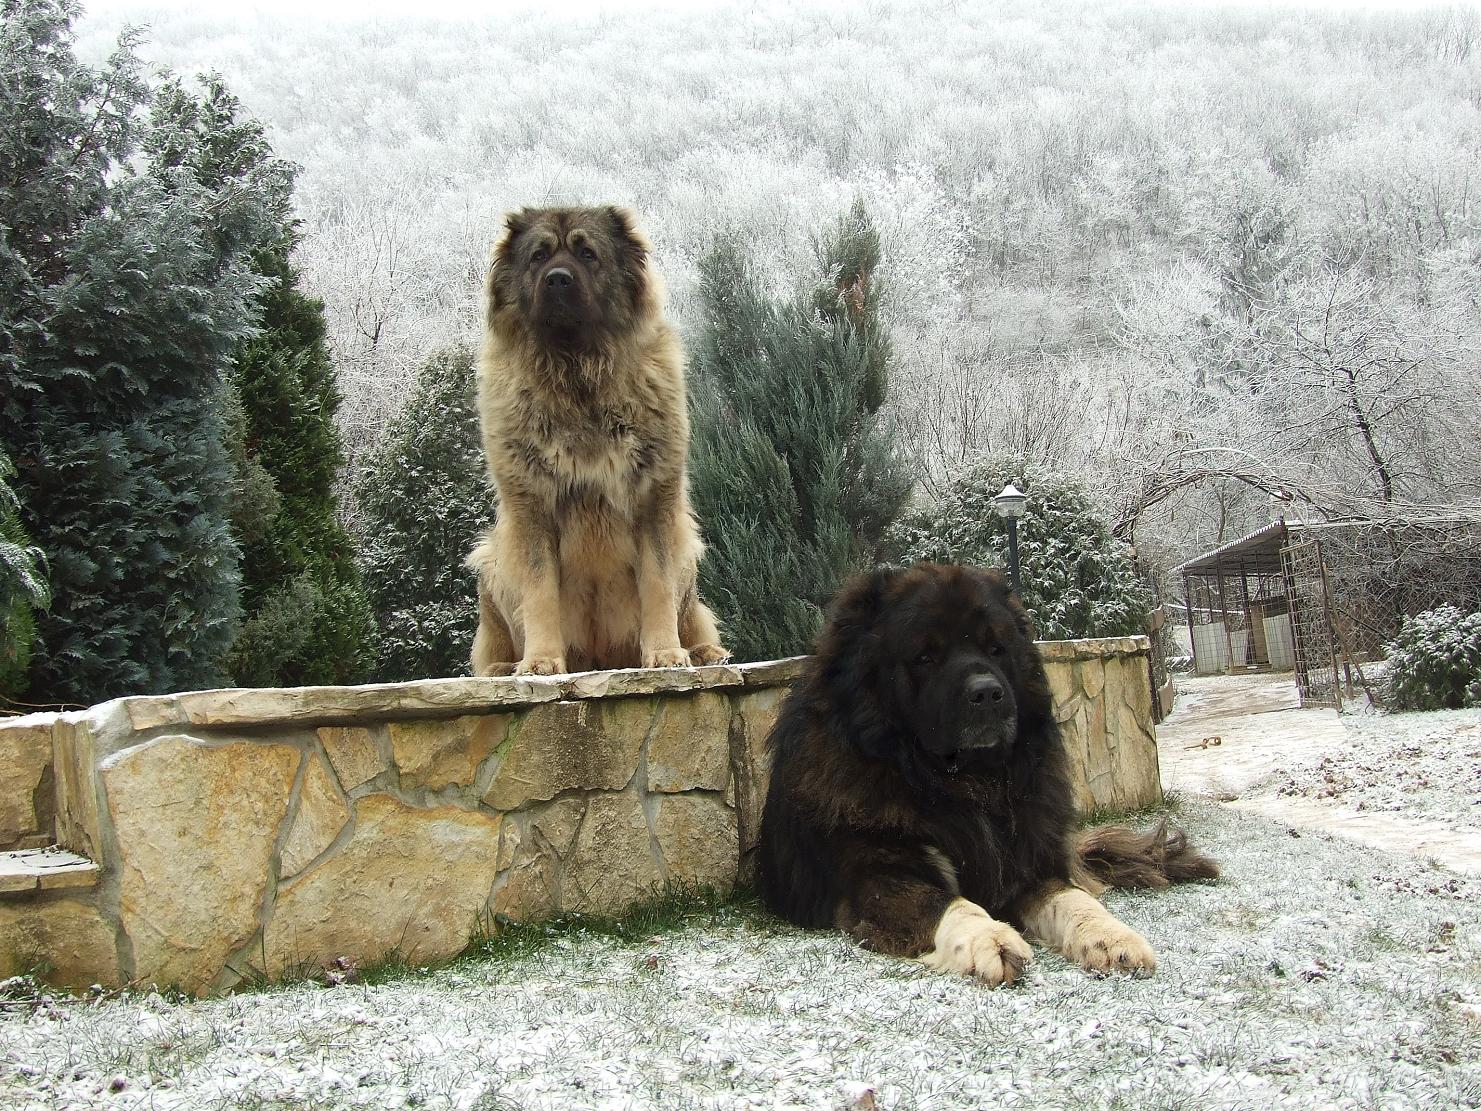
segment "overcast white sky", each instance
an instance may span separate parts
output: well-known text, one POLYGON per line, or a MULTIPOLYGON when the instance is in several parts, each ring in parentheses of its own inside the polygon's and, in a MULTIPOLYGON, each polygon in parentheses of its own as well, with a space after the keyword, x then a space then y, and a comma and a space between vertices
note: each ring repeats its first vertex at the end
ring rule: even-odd
MULTIPOLYGON (((295 14, 318 17, 361 18, 374 15, 414 15, 422 17, 479 17, 501 9, 538 9, 551 14, 590 14, 605 11, 636 11, 653 9, 696 10, 723 6, 714 0, 84 0, 85 11, 97 14, 115 12, 140 14, 163 10, 219 11, 224 14, 243 14, 258 10, 280 15, 295 14)), ((1369 10, 1414 10, 1445 5, 1441 0, 1181 0, 1199 6, 1302 8, 1369 10)), ((833 0, 840 6, 857 7, 863 0, 833 0)), ((790 6, 771 0, 761 0, 760 6, 790 6)))

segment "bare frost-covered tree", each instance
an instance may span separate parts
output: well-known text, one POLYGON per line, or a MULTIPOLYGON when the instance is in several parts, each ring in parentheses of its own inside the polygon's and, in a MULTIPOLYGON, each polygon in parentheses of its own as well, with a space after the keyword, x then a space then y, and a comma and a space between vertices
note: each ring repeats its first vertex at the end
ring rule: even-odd
POLYGON ((1323 272, 1290 284, 1278 300, 1257 306, 1252 338, 1261 367, 1256 391, 1264 430, 1278 450, 1318 462, 1334 492, 1345 489, 1356 507, 1375 500, 1385 506, 1404 501, 1430 500, 1444 481, 1451 454, 1471 440, 1457 424, 1448 385, 1460 352, 1420 309, 1384 297, 1372 279, 1345 272, 1323 272))
POLYGON ((302 249, 306 280, 325 301, 329 343, 339 371, 344 397, 341 422, 346 434, 347 461, 352 472, 380 439, 386 423, 404 404, 418 367, 431 353, 474 331, 476 301, 495 217, 477 221, 464 205, 448 204, 427 209, 410 185, 400 181, 374 200, 345 198, 311 222, 312 233, 302 249))

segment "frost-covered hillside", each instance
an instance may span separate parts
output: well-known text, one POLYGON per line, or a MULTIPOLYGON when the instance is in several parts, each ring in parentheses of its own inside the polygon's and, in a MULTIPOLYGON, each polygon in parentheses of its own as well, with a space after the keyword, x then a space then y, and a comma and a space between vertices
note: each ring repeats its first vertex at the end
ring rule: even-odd
MULTIPOLYGON (((740 227, 778 285, 803 274, 813 234, 861 195, 883 231, 896 356, 895 403, 926 486, 973 452, 1015 450, 1096 478, 1108 502, 1147 516, 1137 543, 1189 552, 1239 532, 1265 509, 1249 478, 1276 481, 1334 507, 1475 505, 1481 465, 1470 430, 1481 407, 1473 371, 1481 324, 1473 295, 1481 141, 1477 13, 1466 7, 1389 11, 1060 0, 982 4, 913 0, 902 4, 742 4, 597 12, 548 4, 454 20, 401 16, 163 12, 153 17, 148 55, 183 72, 214 67, 269 125, 278 151, 304 166, 298 198, 307 234, 300 261, 328 308, 353 444, 372 438, 404 398, 412 369, 440 345, 473 332, 477 286, 500 212, 514 205, 609 200, 635 204, 652 233, 683 324, 696 326, 695 261, 716 235, 740 227)), ((112 5, 79 27, 95 57, 139 2, 112 5)))

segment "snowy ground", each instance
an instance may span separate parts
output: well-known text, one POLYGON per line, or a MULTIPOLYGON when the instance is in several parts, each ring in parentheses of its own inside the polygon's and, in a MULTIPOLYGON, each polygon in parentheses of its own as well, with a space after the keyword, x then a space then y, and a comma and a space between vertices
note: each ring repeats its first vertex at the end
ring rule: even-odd
POLYGON ((1343 715, 1342 725, 1351 742, 1311 763, 1283 771, 1274 779, 1274 790, 1280 795, 1344 800, 1358 809, 1388 812, 1481 828, 1481 709, 1391 715, 1343 715))
POLYGON ((1182 817, 1196 838, 1224 860, 1227 877, 1218 884, 1109 898, 1112 906, 1153 941, 1162 963, 1153 979, 1096 979, 1043 954, 1024 985, 999 991, 859 951, 840 937, 783 929, 748 910, 725 909, 675 933, 629 941, 565 934, 523 956, 474 960, 375 986, 308 987, 180 1004, 141 995, 93 1002, 15 1000, 0 1012, 0 1105, 11 1107, 211 1108, 215 1107, 712 1108, 1232 1107, 1424 1107, 1481 1105, 1481 880, 1202 802, 1190 802, 1182 817))
POLYGON ((1182 796, 1179 819, 1226 867, 1220 883, 1145 894, 1112 893, 1107 902, 1153 941, 1161 964, 1151 980, 1095 979, 1043 953, 1022 985, 1002 992, 859 951, 841 937, 788 930, 747 907, 706 908, 663 935, 628 929, 625 940, 568 928, 531 947, 367 985, 302 986, 196 1003, 133 995, 84 1001, 0 992, 0 1106, 155 1108, 779 1108, 936 1109, 988 1107, 1209 1108, 1481 1106, 1481 712, 1384 717, 1298 710, 1288 677, 1185 679, 1176 714, 1158 731, 1165 782, 1182 796))
POLYGON ((1457 869, 1481 876, 1481 710, 1396 714, 1300 709, 1290 675, 1181 677, 1174 712, 1157 730, 1164 786, 1183 795, 1212 797, 1289 823, 1328 830, 1388 850, 1437 859, 1457 869), (1204 745, 1213 736, 1222 743, 1204 745))

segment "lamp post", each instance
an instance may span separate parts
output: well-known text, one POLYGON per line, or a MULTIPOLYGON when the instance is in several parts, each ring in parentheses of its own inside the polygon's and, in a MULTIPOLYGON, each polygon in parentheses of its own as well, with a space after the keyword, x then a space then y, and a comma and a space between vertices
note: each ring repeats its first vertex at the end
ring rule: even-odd
POLYGON ((1009 566, 1011 583, 1015 592, 1021 592, 1020 569, 1018 546, 1018 518, 1023 514, 1028 497, 1016 487, 1014 480, 1010 480, 1001 492, 993 498, 994 508, 997 513, 1006 520, 1008 528, 1009 550, 1009 566))

